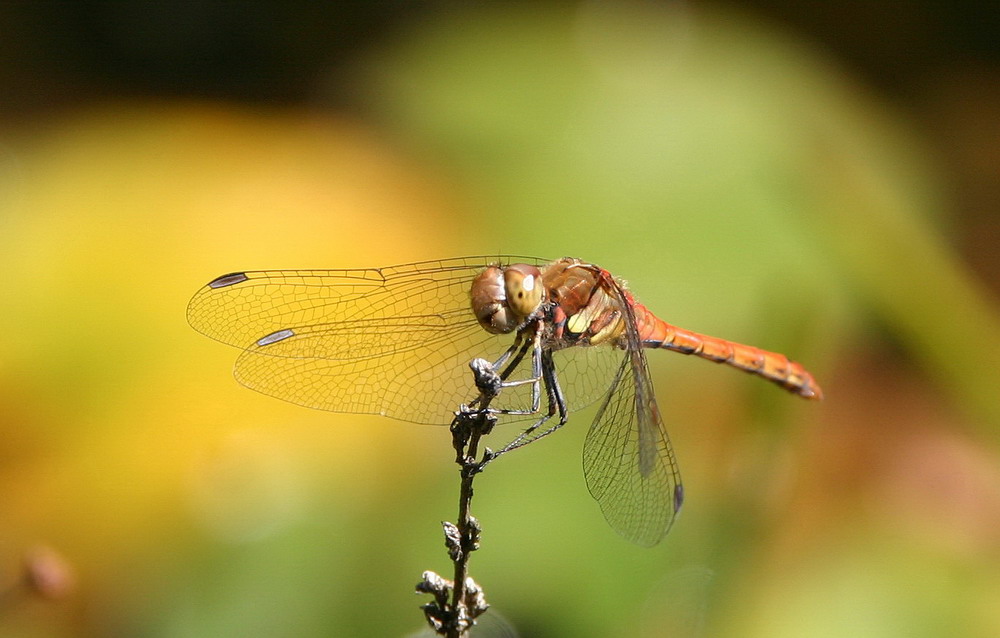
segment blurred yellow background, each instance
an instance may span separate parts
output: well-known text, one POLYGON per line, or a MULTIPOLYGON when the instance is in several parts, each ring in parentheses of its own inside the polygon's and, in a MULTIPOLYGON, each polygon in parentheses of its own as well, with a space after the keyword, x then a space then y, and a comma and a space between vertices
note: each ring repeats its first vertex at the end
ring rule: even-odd
POLYGON ((365 267, 472 254, 507 253, 590 259, 626 279, 637 297, 671 324, 785 353, 809 367, 827 394, 824 403, 802 402, 757 379, 664 352, 649 352, 659 401, 685 478, 686 509, 666 540, 652 550, 629 545, 608 528, 582 482, 580 451, 591 413, 576 414, 560 433, 503 458, 479 479, 473 509, 486 530, 470 572, 521 636, 992 636, 1000 634, 1000 338, 994 145, 982 142, 1000 123, 994 47, 963 68, 921 68, 927 55, 905 38, 929 23, 902 12, 874 54, 911 60, 868 68, 808 28, 831 14, 782 13, 783 2, 745 6, 580 2, 459 9, 452 5, 306 13, 259 7, 239 15, 223 4, 161 5, 146 11, 86 4, 56 18, 52 9, 3 8, 10 30, 0 71, 10 84, 0 121, 0 607, 1 636, 404 636, 423 623, 412 588, 426 568, 449 574, 438 521, 456 518, 458 477, 446 429, 307 410, 244 390, 228 375, 237 352, 199 336, 184 321, 187 299, 214 276, 245 269, 365 267), (25 573, 48 566, 55 584, 27 586, 25 573), (871 70, 911 72, 894 84, 871 70))

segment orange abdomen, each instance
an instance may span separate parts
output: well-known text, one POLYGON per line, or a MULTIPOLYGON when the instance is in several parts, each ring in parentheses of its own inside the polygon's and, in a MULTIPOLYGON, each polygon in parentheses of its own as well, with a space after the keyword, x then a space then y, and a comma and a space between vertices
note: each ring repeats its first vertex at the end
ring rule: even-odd
POLYGON ((668 349, 685 354, 692 354, 719 363, 723 363, 767 379, 802 397, 813 399, 822 399, 822 392, 810 373, 800 364, 790 360, 784 355, 682 329, 664 322, 643 306, 637 302, 634 307, 639 335, 645 347, 668 349))

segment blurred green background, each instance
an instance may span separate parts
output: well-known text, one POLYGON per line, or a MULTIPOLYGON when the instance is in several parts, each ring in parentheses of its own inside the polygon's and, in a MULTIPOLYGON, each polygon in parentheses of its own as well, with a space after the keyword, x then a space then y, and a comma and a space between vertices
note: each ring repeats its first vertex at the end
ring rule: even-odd
POLYGON ((0 636, 404 636, 422 626, 413 586, 426 568, 449 573, 438 521, 456 517, 458 478, 446 429, 310 411, 244 390, 228 374, 237 352, 198 336, 183 319, 189 295, 214 276, 241 269, 373 266, 467 254, 508 253, 582 257, 625 277, 640 300, 676 325, 786 353, 807 365, 827 392, 824 403, 802 402, 757 379, 666 352, 651 352, 650 365, 685 480, 686 510, 666 540, 653 550, 630 546, 607 527, 583 484, 580 453, 590 414, 577 414, 559 434, 504 458, 479 480, 474 510, 486 529, 471 569, 490 601, 525 638, 643 636, 1000 636, 1000 290, 998 16, 977 13, 978 3, 802 3, 761 0, 736 4, 622 2, 450 3, 3 3, 0 7, 0 491, 0 636))

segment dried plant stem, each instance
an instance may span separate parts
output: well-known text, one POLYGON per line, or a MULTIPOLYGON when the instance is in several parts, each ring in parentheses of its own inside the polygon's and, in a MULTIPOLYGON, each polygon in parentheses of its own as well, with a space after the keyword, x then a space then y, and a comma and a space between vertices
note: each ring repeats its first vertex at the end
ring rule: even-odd
POLYGON ((443 522, 445 543, 454 566, 454 580, 448 581, 431 571, 424 572, 423 579, 417 586, 417 592, 434 595, 435 601, 422 606, 429 624, 435 632, 448 638, 463 638, 475 623, 475 619, 488 608, 483 591, 468 574, 468 563, 471 553, 479 548, 481 528, 478 520, 470 513, 474 479, 491 457, 490 449, 486 449, 482 460, 477 460, 480 438, 491 431, 496 423, 496 417, 487 407, 501 389, 501 380, 488 362, 476 359, 471 365, 480 393, 475 409, 464 406, 457 412, 451 426, 454 447, 461 476, 458 523, 443 522))

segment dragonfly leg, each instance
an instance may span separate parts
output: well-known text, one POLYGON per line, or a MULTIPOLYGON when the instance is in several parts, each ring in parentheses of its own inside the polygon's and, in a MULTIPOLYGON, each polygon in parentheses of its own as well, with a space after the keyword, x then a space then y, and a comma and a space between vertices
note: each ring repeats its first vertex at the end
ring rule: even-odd
POLYGON ((516 449, 550 434, 554 432, 567 422, 568 414, 563 393, 559 385, 551 352, 546 350, 540 353, 537 359, 542 379, 545 385, 548 398, 548 409, 547 413, 525 430, 512 441, 499 450, 488 452, 478 469, 480 470, 487 464, 502 454, 516 449), (534 434, 538 429, 552 418, 558 412, 559 418, 557 423, 538 434, 534 434))
POLYGON ((545 359, 543 363, 543 369, 547 370, 548 376, 547 388, 550 394, 550 403, 555 402, 560 417, 560 421, 559 425, 564 425, 568 418, 568 411, 566 404, 565 397, 559 384, 554 362, 551 351, 547 351, 545 359))
POLYGON ((497 454, 515 449, 548 435, 555 431, 568 421, 568 411, 566 407, 565 398, 560 387, 552 358, 551 351, 545 351, 542 358, 543 362, 542 373, 548 397, 548 412, 540 419, 507 445, 497 454), (535 431, 553 417, 558 411, 559 421, 554 425, 538 434, 531 436, 535 431))
POLYGON ((536 363, 541 352, 541 340, 543 332, 543 326, 541 322, 536 322, 533 326, 535 333, 531 340, 524 339, 524 329, 518 333, 513 346, 506 351, 494 365, 499 367, 520 344, 520 349, 515 357, 499 375, 505 380, 517 369, 530 348, 532 353, 532 378, 526 381, 538 380, 541 375, 541 367, 536 363))
MULTIPOLYGON (((542 335, 542 324, 538 321, 533 339, 529 342, 525 341, 525 346, 519 356, 505 372, 509 375, 524 356, 529 345, 531 346, 532 358, 532 370, 530 378, 514 381, 504 381, 503 387, 514 387, 522 385, 531 384, 532 388, 531 399, 532 403, 530 409, 512 410, 498 410, 499 414, 524 415, 536 414, 540 411, 541 395, 541 385, 543 381, 543 351, 541 343, 542 335)), ((502 378, 506 379, 505 375, 501 374, 502 378)))
MULTIPOLYGON (((535 336, 529 341, 525 340, 515 358, 499 375, 501 381, 500 389, 531 384, 532 388, 532 406, 528 409, 496 409, 487 407, 486 411, 492 414, 507 415, 530 415, 539 413, 541 401, 541 391, 540 387, 543 380, 543 371, 542 362, 543 352, 541 341, 543 332, 541 323, 537 323, 535 329, 535 336), (530 378, 513 381, 506 381, 507 377, 514 371, 526 355, 530 346, 532 353, 532 372, 530 378)), ((482 399, 481 395, 469 405, 474 406, 482 399)))
MULTIPOLYGON (((518 333, 513 344, 492 364, 484 360, 480 360, 480 367, 490 371, 490 377, 485 377, 488 382, 498 384, 492 393, 487 393, 482 387, 478 396, 467 404, 469 409, 473 409, 485 400, 487 394, 491 394, 490 399, 496 396, 502 388, 521 384, 517 382, 506 383, 506 380, 520 364, 533 342, 525 340, 522 333, 518 333), (515 351, 518 352, 504 369, 497 374, 496 370, 502 367, 515 351)), ((492 412, 487 408, 486 412, 492 412)), ((479 381, 477 376, 477 386, 479 381)), ((491 411, 495 413, 500 411, 491 411)))
POLYGON ((522 360, 527 348, 526 343, 522 348, 523 336, 522 332, 518 332, 512 345, 492 364, 494 369, 500 369, 514 353, 520 349, 521 351, 507 370, 507 374, 522 360))

